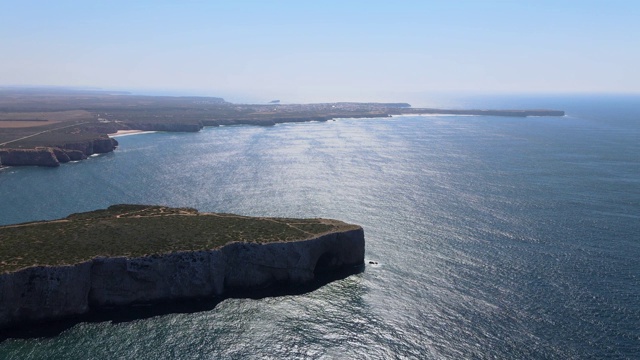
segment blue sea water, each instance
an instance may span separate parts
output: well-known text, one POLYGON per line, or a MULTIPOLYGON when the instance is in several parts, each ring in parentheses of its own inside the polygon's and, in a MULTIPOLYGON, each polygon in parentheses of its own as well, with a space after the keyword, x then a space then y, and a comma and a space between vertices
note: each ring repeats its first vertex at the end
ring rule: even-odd
POLYGON ((411 116, 369 119, 340 119, 323 123, 280 124, 274 127, 235 126, 206 129, 199 133, 158 133, 119 137, 120 147, 113 153, 55 168, 9 168, 0 170, 0 224, 57 218, 118 203, 153 203, 251 215, 335 218, 363 225, 367 242, 366 259, 378 262, 353 275, 306 294, 255 299, 226 299, 208 311, 172 314, 124 322, 80 323, 53 338, 9 339, 0 344, 0 359, 160 359, 305 358, 348 359, 598 359, 640 359, 640 96, 565 96, 473 97, 453 101, 459 108, 551 108, 567 110, 567 117, 512 118, 465 116, 411 116))

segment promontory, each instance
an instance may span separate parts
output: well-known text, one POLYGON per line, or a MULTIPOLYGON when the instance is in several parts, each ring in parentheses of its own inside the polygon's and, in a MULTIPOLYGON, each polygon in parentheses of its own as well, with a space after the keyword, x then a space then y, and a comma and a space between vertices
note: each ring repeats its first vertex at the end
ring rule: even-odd
POLYGON ((335 220, 253 217, 216 213, 199 213, 196 209, 141 205, 115 205, 106 209, 74 214, 62 219, 0 226, 0 329, 8 329, 16 326, 83 315, 100 308, 190 299, 215 298, 235 289, 249 291, 275 284, 297 285, 313 281, 318 275, 360 266, 364 263, 365 240, 362 227, 335 220))

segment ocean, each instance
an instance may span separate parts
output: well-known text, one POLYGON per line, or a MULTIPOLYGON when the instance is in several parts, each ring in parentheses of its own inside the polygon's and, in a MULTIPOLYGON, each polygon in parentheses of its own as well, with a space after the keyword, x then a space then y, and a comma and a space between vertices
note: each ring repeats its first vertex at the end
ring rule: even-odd
POLYGON ((126 320, 79 323, 56 336, 27 339, 9 339, 0 343, 0 359, 283 359, 640 359, 640 100, 640 96, 606 95, 469 96, 452 100, 447 105, 462 108, 549 108, 566 110, 567 116, 520 118, 467 116, 408 116, 275 125, 271 127, 235 126, 208 128, 198 133, 155 133, 119 137, 120 147, 114 152, 54 168, 7 168, 0 170, 0 224, 58 218, 119 203, 161 204, 256 216, 329 217, 362 225, 366 235, 366 265, 363 271, 304 294, 250 299, 227 299, 206 310, 126 320))

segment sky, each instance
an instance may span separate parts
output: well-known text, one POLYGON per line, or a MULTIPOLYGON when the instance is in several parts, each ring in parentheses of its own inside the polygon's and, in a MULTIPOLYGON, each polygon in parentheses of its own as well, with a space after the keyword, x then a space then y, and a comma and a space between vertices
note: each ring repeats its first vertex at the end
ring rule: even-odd
POLYGON ((604 0, 533 0, 379 1, 375 0, 273 1, 228 0, 224 1, 91 1, 64 1, 0 0, 0 86, 60 86, 87 87, 161 94, 222 96, 226 99, 248 99, 258 101, 280 99, 284 102, 354 101, 400 101, 415 94, 436 93, 640 93, 640 1, 604 0))

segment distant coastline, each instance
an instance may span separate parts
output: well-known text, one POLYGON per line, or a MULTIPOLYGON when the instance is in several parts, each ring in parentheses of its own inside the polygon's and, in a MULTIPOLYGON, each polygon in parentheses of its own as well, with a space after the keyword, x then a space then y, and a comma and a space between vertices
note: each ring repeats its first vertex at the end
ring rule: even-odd
POLYGON ((77 93, 58 93, 50 89, 27 92, 0 90, 0 166, 40 166, 55 167, 63 163, 85 159, 93 154, 112 152, 118 147, 117 137, 158 131, 171 132, 199 132, 203 127, 233 125, 273 126, 280 123, 326 121, 338 118, 375 118, 408 115, 456 115, 518 117, 549 116, 565 116, 564 110, 532 109, 527 110, 413 108, 407 103, 363 103, 347 102, 304 104, 235 104, 226 102, 223 98, 192 97, 144 96, 95 92, 77 93))

